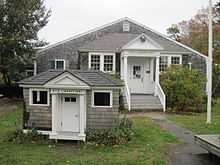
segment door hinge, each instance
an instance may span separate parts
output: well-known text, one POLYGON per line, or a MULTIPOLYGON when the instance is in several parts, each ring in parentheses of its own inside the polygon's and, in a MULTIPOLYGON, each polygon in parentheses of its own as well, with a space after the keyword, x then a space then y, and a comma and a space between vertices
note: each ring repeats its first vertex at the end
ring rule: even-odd
POLYGON ((63 125, 62 121, 61 123, 61 127, 63 125))

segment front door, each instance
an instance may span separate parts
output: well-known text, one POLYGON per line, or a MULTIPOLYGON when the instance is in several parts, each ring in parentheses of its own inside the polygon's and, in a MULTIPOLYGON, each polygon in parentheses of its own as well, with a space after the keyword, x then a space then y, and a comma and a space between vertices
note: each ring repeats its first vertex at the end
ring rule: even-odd
POLYGON ((131 58, 128 60, 129 72, 128 83, 131 93, 136 94, 152 94, 154 90, 153 88, 153 84, 154 84, 152 80, 152 73, 153 73, 151 65, 152 65, 151 60, 150 58, 131 58))
POLYGON ((71 95, 65 95, 63 96, 62 97, 62 121, 61 128, 62 126, 62 131, 67 132, 79 132, 79 98, 77 96, 71 95))

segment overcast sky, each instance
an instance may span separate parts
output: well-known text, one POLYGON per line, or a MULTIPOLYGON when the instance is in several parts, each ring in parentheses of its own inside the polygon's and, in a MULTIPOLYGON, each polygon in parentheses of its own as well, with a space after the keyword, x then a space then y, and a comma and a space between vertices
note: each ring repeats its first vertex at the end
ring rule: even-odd
MULTIPOLYGON (((40 38, 44 39, 50 43, 55 43, 63 40, 67 38, 86 31, 91 29, 111 22, 124 17, 128 17, 133 19, 153 29, 166 34, 166 29, 172 24, 177 23, 183 20, 187 20, 196 14, 197 10, 208 5, 208 0, 45 0, 46 6, 52 10, 52 15, 48 24, 44 29, 40 31, 40 38)), ((213 0, 214 3, 218 0, 213 0)))

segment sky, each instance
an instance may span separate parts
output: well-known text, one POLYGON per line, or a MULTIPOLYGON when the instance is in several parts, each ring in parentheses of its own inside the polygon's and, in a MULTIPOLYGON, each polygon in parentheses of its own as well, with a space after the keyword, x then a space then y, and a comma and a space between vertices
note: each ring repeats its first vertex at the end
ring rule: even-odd
MULTIPOLYGON (((52 14, 46 27, 43 28, 39 33, 39 37, 52 44, 63 40, 73 36, 103 25, 117 20, 121 18, 128 17, 157 31, 166 34, 166 29, 171 25, 180 22, 184 20, 188 20, 194 16, 198 10, 204 7, 208 6, 208 0, 45 0, 46 7, 52 9, 52 14)), ((214 4, 217 0, 213 0, 214 4)))

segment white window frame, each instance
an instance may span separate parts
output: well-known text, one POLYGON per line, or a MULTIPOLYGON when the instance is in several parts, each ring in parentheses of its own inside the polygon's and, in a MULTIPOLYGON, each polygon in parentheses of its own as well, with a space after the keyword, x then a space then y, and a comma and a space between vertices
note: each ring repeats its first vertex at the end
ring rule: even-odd
POLYGON ((88 65, 90 70, 91 68, 91 56, 93 55, 100 56, 100 71, 107 73, 115 73, 116 67, 116 57, 115 53, 103 52, 89 52, 89 56, 88 65), (104 71, 104 56, 113 56, 113 70, 111 71, 104 71))
MULTIPOLYGON (((182 65, 182 55, 163 55, 160 57, 167 57, 168 59, 168 67, 170 67, 172 65, 182 65), (180 59, 180 64, 172 64, 172 57, 179 57, 180 59)), ((161 71, 160 70, 160 72, 161 72, 161 71)))
POLYGON ((180 55, 174 55, 176 56, 171 56, 170 59, 170 65, 182 65, 182 56, 180 55), (177 57, 181 60, 179 62, 181 63, 177 64, 172 64, 172 57, 177 57))
POLYGON ((92 93, 92 100, 91 98, 92 104, 91 102, 92 108, 112 108, 113 102, 113 92, 110 90, 93 90, 92 93), (94 103, 94 93, 110 93, 110 106, 95 106, 94 103))
POLYGON ((29 105, 32 106, 49 106, 50 104, 50 97, 49 90, 47 89, 34 88, 30 88, 32 89, 29 89, 29 105), (38 91, 36 92, 45 91, 47 92, 47 104, 34 104, 33 101, 33 91, 38 91))
POLYGON ((32 72, 34 77, 34 70, 32 69, 30 69, 25 71, 26 76, 30 76, 28 74, 28 72, 32 72))
POLYGON ((64 63, 64 67, 63 70, 67 69, 66 68, 65 60, 63 59, 57 59, 53 60, 55 61, 55 70, 57 70, 57 62, 63 61, 62 62, 64 63))

